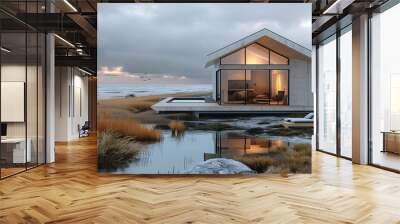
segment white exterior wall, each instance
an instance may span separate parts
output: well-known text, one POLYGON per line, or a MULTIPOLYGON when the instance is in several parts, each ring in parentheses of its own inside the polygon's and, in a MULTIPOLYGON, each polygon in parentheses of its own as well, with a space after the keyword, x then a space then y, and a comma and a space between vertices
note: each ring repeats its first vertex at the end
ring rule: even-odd
POLYGON ((212 88, 213 88, 212 95, 213 99, 216 100, 217 89, 216 88, 216 73, 218 69, 218 66, 213 66, 211 70, 212 88))
POLYGON ((291 59, 289 63, 290 63, 289 68, 289 106, 313 106, 312 82, 311 77, 312 77, 311 70, 311 61, 306 61, 291 59))

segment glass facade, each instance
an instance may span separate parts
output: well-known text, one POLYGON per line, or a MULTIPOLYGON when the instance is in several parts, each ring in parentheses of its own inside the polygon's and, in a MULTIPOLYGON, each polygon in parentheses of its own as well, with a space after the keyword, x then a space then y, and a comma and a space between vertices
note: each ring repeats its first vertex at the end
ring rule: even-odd
POLYGON ((240 49, 240 50, 230 54, 222 58, 221 59, 221 64, 245 64, 245 51, 244 49, 240 49))
POLYGON ((221 104, 257 104, 280 105, 289 105, 289 70, 267 70, 263 69, 253 70, 226 70, 222 69, 217 74, 217 96, 221 104))
MULTIPOLYGON (((1 87, 1 103, 0 107, 1 115, 0 173, 0 178, 4 178, 11 175, 18 173, 45 163, 45 49, 45 35, 25 24, 16 20, 8 15, 0 13, 1 20, 11 21, 8 23, 1 23, 0 34, 1 55, 0 60, 1 71, 0 75, 1 87), (8 24, 12 21, 11 25, 8 24)), ((21 12, 35 13, 43 11, 43 1, 25 2, 20 1, 17 5, 15 1, 13 2, 2 2, 0 6, 17 7, 21 12)))
POLYGON ((289 63, 288 58, 282 56, 272 51, 270 53, 270 64, 283 64, 281 65, 287 64, 289 63))
POLYGON ((400 34, 396 28, 400 19, 400 5, 397 5, 382 13, 374 15, 371 19, 371 33, 372 37, 371 50, 371 61, 370 98, 370 139, 372 143, 370 151, 370 162, 375 165, 395 170, 400 171, 400 102, 399 98, 400 92, 400 64, 398 58, 398 52, 400 52, 400 43, 399 45, 400 34))
POLYGON ((317 86, 318 90, 317 99, 317 149, 326 152, 350 159, 352 156, 352 27, 350 24, 335 35, 330 37, 318 45, 317 56, 317 65, 318 69, 317 74, 317 86))
POLYGON ((333 36, 319 45, 318 52, 318 140, 318 149, 331 153, 336 153, 336 139, 337 134, 336 115, 336 97, 337 93, 336 82, 337 74, 336 67, 336 36, 333 36))
POLYGON ((247 47, 246 48, 246 64, 269 64, 269 50, 262 46, 258 44, 252 44, 247 47))
POLYGON ((221 58, 221 64, 233 65, 234 64, 246 64, 250 65, 263 64, 272 64, 289 65, 289 59, 269 49, 262 45, 257 43, 253 43, 253 44, 227 55, 227 56, 221 58))
POLYGON ((340 50, 339 48, 340 56, 340 93, 340 149, 341 155, 348 158, 352 158, 352 92, 352 37, 351 26, 349 26, 344 30, 342 30, 340 38, 340 50))

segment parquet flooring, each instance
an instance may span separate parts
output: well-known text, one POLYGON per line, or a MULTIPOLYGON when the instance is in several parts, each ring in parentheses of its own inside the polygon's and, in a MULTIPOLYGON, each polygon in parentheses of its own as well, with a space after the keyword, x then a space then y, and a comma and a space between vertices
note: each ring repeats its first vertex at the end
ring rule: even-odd
POLYGON ((222 177, 213 177, 123 176, 99 175, 96 171, 96 137, 91 137, 67 144, 57 144, 56 153, 56 163, 40 167, 7 179, 0 181, 0 223, 174 223, 325 223, 400 223, 400 175, 368 166, 351 165, 351 162, 318 152, 313 152, 313 175, 292 175, 287 178, 277 175, 222 177))

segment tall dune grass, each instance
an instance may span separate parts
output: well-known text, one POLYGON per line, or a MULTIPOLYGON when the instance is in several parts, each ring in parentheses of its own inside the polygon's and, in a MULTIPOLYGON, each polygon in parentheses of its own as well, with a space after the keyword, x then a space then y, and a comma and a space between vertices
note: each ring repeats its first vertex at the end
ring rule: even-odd
POLYGON ((186 127, 185 128, 184 122, 176 120, 171 121, 168 125, 169 127, 173 132, 180 133, 184 131, 186 127))
POLYGON ((137 156, 140 151, 140 145, 136 143, 133 138, 129 137, 119 137, 114 133, 110 131, 101 132, 98 137, 98 168, 101 169, 111 170, 119 168, 125 167, 137 156))
POLYGON ((161 138, 161 132, 152 128, 148 128, 144 126, 135 120, 131 119, 119 119, 105 116, 100 118, 98 122, 98 129, 101 133, 101 131, 113 131, 121 135, 125 136, 129 136, 133 137, 137 141, 159 141, 161 138))
POLYGON ((284 176, 290 171, 292 173, 311 173, 311 149, 310 145, 306 144, 297 144, 290 150, 287 146, 273 147, 269 152, 265 153, 248 154, 236 157, 235 159, 243 163, 258 173, 270 172, 275 173, 277 172, 284 176))

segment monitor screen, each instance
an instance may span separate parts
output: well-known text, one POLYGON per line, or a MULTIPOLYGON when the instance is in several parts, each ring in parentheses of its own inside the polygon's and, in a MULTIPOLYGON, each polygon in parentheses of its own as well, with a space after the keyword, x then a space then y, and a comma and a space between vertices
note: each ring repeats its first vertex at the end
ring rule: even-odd
POLYGON ((3 123, 1 123, 1 136, 7 136, 7 124, 3 123))

